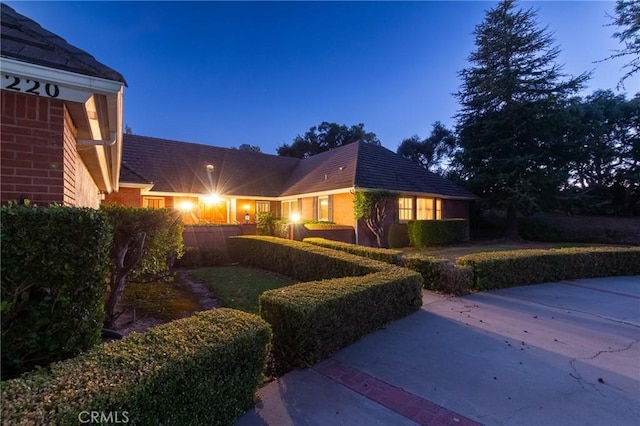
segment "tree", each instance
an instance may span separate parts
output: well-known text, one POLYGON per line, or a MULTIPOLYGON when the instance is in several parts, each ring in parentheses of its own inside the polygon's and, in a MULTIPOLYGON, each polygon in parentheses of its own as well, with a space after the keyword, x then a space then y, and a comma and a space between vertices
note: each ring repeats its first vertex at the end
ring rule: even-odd
POLYGON ((345 125, 339 125, 335 123, 323 122, 318 126, 313 126, 302 136, 298 135, 291 145, 284 144, 277 149, 278 155, 300 158, 305 158, 358 141, 380 145, 380 142, 375 134, 371 132, 366 132, 362 123, 348 127, 345 125))
POLYGON ((125 288, 128 277, 132 275, 141 276, 156 274, 166 271, 176 257, 182 255, 182 220, 179 212, 168 209, 154 209, 125 207, 114 205, 102 205, 101 210, 105 212, 113 229, 113 241, 111 251, 112 268, 109 283, 109 294, 105 307, 105 328, 112 328, 118 316, 116 309, 119 299, 125 288))
POLYGON ((430 136, 421 141, 418 135, 415 135, 402 141, 397 150, 398 154, 415 162, 425 169, 444 176, 445 170, 457 147, 457 140, 454 134, 441 123, 438 121, 432 125, 432 130, 430 136))
POLYGON ((637 202, 638 185, 640 185, 640 94, 630 101, 623 95, 615 95, 611 90, 595 92, 585 99, 579 98, 573 99, 568 109, 568 120, 570 124, 567 140, 571 151, 570 159, 568 163, 570 176, 569 187, 581 200, 588 196, 588 202, 583 203, 588 211, 603 213, 614 213, 614 210, 632 212, 637 202), (616 193, 621 194, 621 199, 616 201, 616 193))
POLYGON ((554 63, 560 51, 553 44, 553 39, 546 29, 538 29, 533 10, 515 10, 514 0, 504 0, 487 12, 485 20, 474 30, 476 49, 469 57, 472 66, 461 71, 462 87, 456 95, 461 104, 457 126, 461 150, 455 159, 464 171, 463 177, 470 189, 482 197, 491 207, 507 210, 507 237, 518 238, 517 213, 527 213, 539 209, 539 201, 554 194, 567 177, 566 162, 561 149, 562 136, 565 132, 563 116, 567 98, 580 89, 589 76, 585 74, 563 81, 562 67, 554 63))
POLYGON ((640 3, 636 0, 617 0, 612 25, 618 26, 619 30, 613 33, 613 37, 618 39, 624 47, 615 51, 608 59, 631 56, 630 61, 621 68, 627 70, 618 83, 618 88, 624 87, 624 81, 640 71, 640 3))
POLYGON ((261 150, 259 146, 253 146, 249 144, 241 144, 238 148, 239 150, 244 151, 249 151, 261 153, 261 150))
POLYGON ((387 210, 396 197, 390 192, 380 190, 378 191, 355 191, 353 199, 355 218, 359 220, 364 220, 368 228, 373 234, 376 239, 377 246, 380 248, 384 246, 383 244, 385 232, 384 226, 387 210))

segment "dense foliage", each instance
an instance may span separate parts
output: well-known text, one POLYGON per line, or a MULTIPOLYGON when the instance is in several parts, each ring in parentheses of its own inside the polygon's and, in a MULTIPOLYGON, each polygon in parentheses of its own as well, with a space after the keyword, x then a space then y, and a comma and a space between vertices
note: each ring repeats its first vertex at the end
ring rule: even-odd
POLYGON ((389 249, 368 247, 320 238, 306 238, 302 241, 315 245, 345 252, 369 258, 387 263, 398 265, 402 265, 404 256, 402 251, 389 249))
POLYGON ((243 312, 226 309, 217 309, 195 314, 194 316, 155 327, 142 334, 133 334, 117 342, 101 345, 73 359, 51 365, 50 370, 40 370, 2 384, 2 415, 4 424, 27 425, 49 425, 78 424, 80 411, 103 411, 107 413, 118 413, 122 423, 125 415, 129 423, 143 425, 183 425, 190 424, 229 425, 252 404, 258 385, 262 382, 270 335, 269 326, 260 318, 243 312))
POLYGON ((416 255, 412 255, 407 258, 404 266, 420 273, 423 279, 425 289, 452 294, 462 295, 466 294, 471 290, 473 282, 473 272, 471 267, 453 264, 445 259, 441 259, 430 256, 416 255))
POLYGON ((83 208, 19 206, 11 204, 1 207, 1 255, 2 377, 6 378, 28 370, 37 365, 43 365, 72 356, 99 343, 104 315, 104 300, 108 270, 108 253, 111 241, 111 230, 106 217, 102 212, 83 208))
POLYGON ((479 253, 463 256, 457 259, 458 264, 471 267, 473 271, 475 289, 482 290, 571 279, 624 275, 635 275, 640 274, 640 248, 600 247, 588 247, 584 248, 573 248, 542 250, 523 250, 479 253))
POLYGON ((417 248, 441 245, 446 245, 463 241, 465 238, 467 226, 467 221, 463 219, 445 219, 441 220, 417 220, 408 222, 407 227, 410 242, 412 246, 417 248))
POLYGON ((335 123, 323 122, 320 125, 311 127, 303 136, 298 135, 294 140, 292 144, 284 144, 277 149, 278 155, 292 157, 305 158, 358 141, 380 145, 380 142, 374 133, 365 131, 363 123, 349 127, 335 123))
POLYGON ((538 29, 535 13, 530 10, 516 10, 513 0, 504 0, 487 12, 485 20, 474 30, 476 49, 469 57, 471 67, 461 70, 462 86, 456 95, 461 105, 457 127, 461 149, 457 157, 468 186, 494 208, 507 210, 507 229, 510 237, 517 237, 517 214, 539 210, 541 199, 565 182, 567 177, 563 166, 566 161, 561 154, 563 111, 568 97, 580 89, 588 76, 565 79, 560 66, 555 63, 560 50, 553 46, 552 36, 544 29, 538 29))
POLYGON ((105 324, 107 328, 111 328, 117 318, 116 305, 126 285, 126 280, 131 276, 140 277, 157 275, 166 272, 176 258, 181 256, 183 251, 183 228, 181 214, 175 210, 126 207, 114 205, 101 206, 101 210, 106 214, 113 229, 113 242, 111 250, 112 271, 109 281, 109 295, 105 308, 106 313, 105 324))
POLYGON ((402 141, 397 150, 397 154, 410 159, 431 172, 443 175, 457 148, 457 139, 453 132, 438 121, 433 124, 431 134, 422 141, 419 136, 415 135, 402 141))
POLYGON ((627 78, 631 77, 640 71, 640 3, 636 0, 617 0, 613 20, 613 24, 619 28, 613 35, 624 47, 618 50, 609 58, 630 57, 628 62, 622 68, 627 70, 620 80, 618 87, 623 86, 624 82, 627 78))

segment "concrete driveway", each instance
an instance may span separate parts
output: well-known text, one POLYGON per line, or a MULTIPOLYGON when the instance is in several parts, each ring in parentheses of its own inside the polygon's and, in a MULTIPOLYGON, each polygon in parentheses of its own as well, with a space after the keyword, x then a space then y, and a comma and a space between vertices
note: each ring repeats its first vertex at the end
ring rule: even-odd
POLYGON ((480 293, 460 298, 445 297, 429 292, 424 293, 422 310, 364 338, 310 369, 294 371, 260 389, 261 402, 237 421, 237 425, 451 425, 474 424, 501 425, 639 425, 640 419, 640 276, 566 281, 480 293))

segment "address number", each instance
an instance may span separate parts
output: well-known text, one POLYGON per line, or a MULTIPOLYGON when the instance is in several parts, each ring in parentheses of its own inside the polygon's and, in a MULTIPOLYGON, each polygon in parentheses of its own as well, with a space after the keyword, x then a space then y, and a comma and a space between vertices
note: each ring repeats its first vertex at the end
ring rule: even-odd
POLYGON ((14 76, 4 75, 3 83, 2 85, 3 89, 32 94, 40 96, 47 96, 51 98, 57 98, 60 94, 60 89, 56 84, 44 83, 36 80, 24 79, 14 76))

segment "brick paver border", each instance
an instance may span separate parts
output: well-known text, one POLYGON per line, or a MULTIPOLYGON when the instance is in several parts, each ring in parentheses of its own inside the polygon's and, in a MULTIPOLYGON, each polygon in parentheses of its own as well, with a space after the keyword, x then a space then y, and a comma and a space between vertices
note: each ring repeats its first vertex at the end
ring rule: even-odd
POLYGON ((430 426, 443 426, 447 425, 468 426, 481 425, 467 418, 409 392, 385 382, 333 359, 320 362, 311 368, 317 372, 385 407, 421 425, 430 426))

